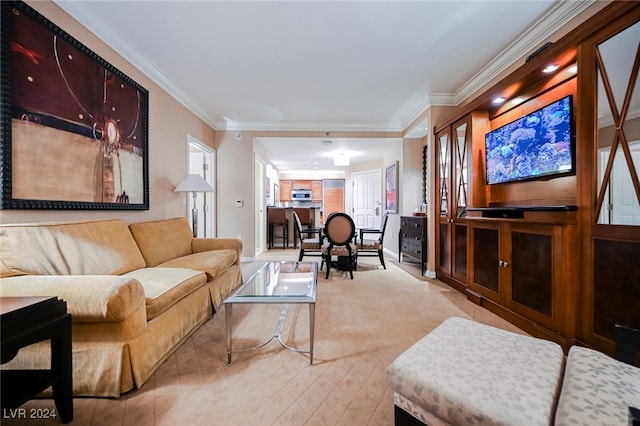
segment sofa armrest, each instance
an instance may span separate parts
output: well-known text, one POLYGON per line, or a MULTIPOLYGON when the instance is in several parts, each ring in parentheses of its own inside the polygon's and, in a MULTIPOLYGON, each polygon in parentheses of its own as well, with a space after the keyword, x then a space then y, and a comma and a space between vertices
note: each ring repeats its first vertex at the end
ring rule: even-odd
POLYGON ((205 251, 225 249, 232 249, 236 251, 238 259, 237 263, 240 263, 240 261, 242 250, 242 241, 238 239, 226 238, 194 238, 192 241, 192 247, 193 253, 197 253, 205 251))
POLYGON ((56 296, 65 301, 74 322, 123 321, 135 312, 140 306, 145 304, 145 296, 143 286, 137 279, 124 276, 100 275, 26 275, 0 279, 0 296, 8 297, 13 296, 56 296))

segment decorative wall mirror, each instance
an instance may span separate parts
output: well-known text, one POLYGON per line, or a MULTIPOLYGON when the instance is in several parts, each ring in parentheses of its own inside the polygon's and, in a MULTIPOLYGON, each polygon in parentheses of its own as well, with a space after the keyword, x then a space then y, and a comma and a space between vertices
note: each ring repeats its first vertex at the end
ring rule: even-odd
POLYGON ((596 51, 596 62, 598 82, 597 153, 598 187, 596 205, 596 214, 599 224, 628 225, 640 226, 640 182, 638 177, 640 170, 640 91, 639 77, 640 57, 640 21, 598 45, 596 51))

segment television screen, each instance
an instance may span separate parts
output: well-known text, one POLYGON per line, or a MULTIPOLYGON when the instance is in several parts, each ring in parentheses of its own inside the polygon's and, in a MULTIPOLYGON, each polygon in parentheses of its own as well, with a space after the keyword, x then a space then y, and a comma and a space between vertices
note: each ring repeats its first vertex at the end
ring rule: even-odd
POLYGON ((486 146, 486 176, 488 184, 492 184, 529 179, 550 175, 570 173, 574 171, 574 155, 572 119, 572 96, 570 95, 486 134, 485 140, 486 146))

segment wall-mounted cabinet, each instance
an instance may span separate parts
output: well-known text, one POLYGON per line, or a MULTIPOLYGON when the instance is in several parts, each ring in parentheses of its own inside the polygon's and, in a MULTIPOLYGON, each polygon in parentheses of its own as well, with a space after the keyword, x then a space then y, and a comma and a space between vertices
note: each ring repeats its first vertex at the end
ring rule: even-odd
POLYGON ((312 191, 312 201, 317 202, 322 202, 323 198, 322 185, 322 180, 280 180, 280 202, 291 202, 291 191, 294 189, 304 189, 312 191))
POLYGON ((291 201, 291 192, 293 188, 291 180, 281 180, 280 183, 280 201, 283 202, 287 202, 291 201))

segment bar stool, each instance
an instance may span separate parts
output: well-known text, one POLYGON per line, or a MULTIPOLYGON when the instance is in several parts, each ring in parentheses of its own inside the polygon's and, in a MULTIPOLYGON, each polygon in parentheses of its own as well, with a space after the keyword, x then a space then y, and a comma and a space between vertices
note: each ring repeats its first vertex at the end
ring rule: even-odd
MULTIPOLYGON (((295 212, 300 220, 301 230, 309 230, 313 228, 313 221, 311 212, 311 208, 293 208, 293 212, 295 212)), ((294 234, 294 249, 297 248, 297 243, 299 236, 294 234)))
POLYGON ((285 215, 286 211, 286 208, 271 207, 267 207, 267 216, 269 239, 269 248, 273 248, 273 242, 274 238, 282 238, 283 249, 288 248, 288 230, 289 226, 288 224, 288 220, 285 215), (282 226, 282 232, 281 236, 275 236, 275 227, 282 226))

